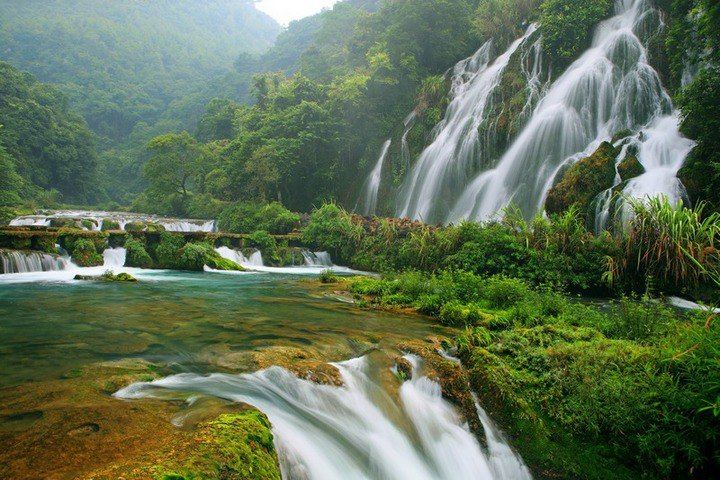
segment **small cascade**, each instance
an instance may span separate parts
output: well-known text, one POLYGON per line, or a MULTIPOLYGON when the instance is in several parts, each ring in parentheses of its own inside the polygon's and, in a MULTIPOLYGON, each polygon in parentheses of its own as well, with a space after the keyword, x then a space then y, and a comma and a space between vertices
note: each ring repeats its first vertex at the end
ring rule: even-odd
POLYGON ((167 398, 167 390, 182 392, 195 392, 252 405, 264 412, 271 421, 283 479, 338 479, 357 480, 378 479, 449 480, 466 479, 497 480, 502 479, 523 480, 532 478, 496 430, 486 432, 489 440, 489 452, 485 451, 453 406, 442 397, 439 384, 422 375, 420 361, 417 357, 410 357, 414 366, 413 378, 402 384, 397 395, 389 393, 385 388, 393 388, 378 382, 368 356, 335 364, 345 384, 341 387, 317 384, 297 377, 283 368, 274 367, 251 374, 238 375, 216 374, 205 376, 190 373, 176 375, 152 382, 132 384, 116 393, 116 397, 127 399, 152 397, 167 398))
POLYGON ((332 267, 333 263, 331 258, 328 252, 312 252, 307 250, 303 250, 302 254, 306 266, 314 267, 323 266, 332 267))
POLYGON ((397 217, 408 217, 429 222, 443 221, 459 192, 464 188, 480 166, 493 163, 494 143, 479 136, 482 129, 484 138, 494 135, 494 127, 480 128, 484 125, 494 124, 495 119, 488 118, 493 106, 493 96, 512 57, 524 41, 536 31, 537 25, 533 24, 527 30, 524 36, 514 41, 506 51, 491 63, 492 41, 487 42, 471 57, 458 63, 453 71, 450 95, 452 99, 446 110, 445 118, 434 128, 434 140, 422 153, 406 178, 398 198, 397 217))
POLYGON ((204 222, 182 221, 183 220, 171 221, 162 220, 158 222, 168 231, 173 232, 212 232, 216 231, 216 222, 213 220, 204 222))
POLYGON ((43 216, 24 216, 13 219, 9 222, 9 226, 42 226, 46 227, 50 226, 50 218, 43 216))
POLYGON ((248 259, 238 250, 229 248, 229 247, 222 246, 214 249, 222 258, 234 262, 239 265, 248 264, 248 259))
POLYGON ((105 221, 115 221, 123 231, 128 223, 137 222, 161 224, 167 231, 178 232, 213 232, 218 230, 215 220, 199 220, 166 218, 150 215, 122 212, 88 211, 78 211, 66 210, 64 211, 55 211, 42 215, 33 215, 17 217, 10 222, 10 226, 50 226, 54 219, 74 220, 76 225, 84 229, 88 228, 82 224, 83 220, 91 221, 92 225, 89 229, 97 231, 101 229, 105 221))
POLYGON ((61 257, 40 252, 0 250, 0 265, 2 268, 0 274, 6 274, 36 272, 54 271, 65 270, 70 263, 68 259, 61 257))
POLYGON ((261 250, 257 250, 253 252, 247 260, 245 266, 256 267, 260 267, 264 266, 264 262, 261 250))
POLYGON ((126 249, 119 247, 117 248, 109 248, 103 251, 103 266, 109 268, 117 268, 125 266, 126 258, 126 249))
POLYGON ((647 172, 626 186, 625 193, 638 197, 662 193, 676 199, 682 194, 675 176, 690 147, 677 131, 677 120, 669 97, 663 88, 657 72, 649 65, 647 51, 643 43, 661 24, 658 12, 645 0, 616 0, 614 16, 598 24, 591 47, 578 58, 549 88, 534 110, 526 126, 494 168, 481 172, 465 190, 449 219, 489 220, 497 217, 510 202, 516 204, 528 219, 542 210, 547 193, 562 168, 593 152, 601 141, 609 139, 617 132, 626 129, 643 132, 639 148, 647 153, 641 161, 647 172))
POLYGON ((401 138, 401 153, 400 151, 402 165, 407 169, 409 169, 411 161, 410 155, 410 151, 408 141, 408 136, 410 132, 414 126, 417 118, 417 114, 414 109, 404 120, 404 131, 401 138))
POLYGON ((388 139, 383 145, 380 155, 375 166, 368 176, 363 185, 360 196, 355 208, 355 211, 365 216, 374 215, 376 212, 378 199, 379 189, 382 177, 383 166, 388 155, 392 140, 388 139))

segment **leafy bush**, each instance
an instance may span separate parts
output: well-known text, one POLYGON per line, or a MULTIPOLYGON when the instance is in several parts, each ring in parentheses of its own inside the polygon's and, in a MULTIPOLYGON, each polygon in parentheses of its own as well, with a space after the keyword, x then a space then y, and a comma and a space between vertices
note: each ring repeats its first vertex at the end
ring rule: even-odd
POLYGON ((526 283, 521 280, 517 279, 502 277, 491 277, 483 284, 482 295, 489 303, 491 307, 499 309, 504 309, 515 305, 528 298, 531 292, 526 283))
POLYGON ((185 240, 182 235, 165 232, 163 232, 160 238, 160 242, 155 249, 155 259, 158 267, 166 269, 175 269, 181 267, 180 258, 180 251, 185 245, 185 240))
POLYGON ((132 238, 125 241, 126 255, 126 265, 130 267, 143 268, 150 268, 153 266, 153 262, 150 256, 147 252, 143 243, 136 239, 132 238))
POLYGON ((363 229, 361 225, 356 225, 349 214, 335 204, 329 203, 312 212, 308 224, 302 231, 302 240, 306 244, 331 253, 333 258, 337 258, 341 261, 345 261, 352 257, 362 237, 363 229))
POLYGON ((439 314, 439 318, 445 325, 454 326, 471 326, 490 319, 491 315, 485 313, 481 307, 474 303, 465 304, 457 300, 453 300, 445 304, 441 309, 439 314))
POLYGON ((71 251, 70 251, 73 262, 79 266, 83 267, 98 266, 103 264, 103 257, 97 252, 95 244, 91 240, 83 238, 78 238, 74 243, 71 251))
POLYGON ((592 38, 593 26, 612 13, 613 0, 591 0, 580 2, 573 0, 544 0, 541 6, 540 22, 544 47, 546 52, 562 66, 567 64, 585 50, 592 38))
POLYGON ((263 206, 247 202, 240 202, 222 210, 218 217, 218 226, 220 230, 236 233, 251 233, 259 230, 263 230, 273 234, 288 234, 300 226, 300 216, 283 207, 281 203, 275 202, 263 206))

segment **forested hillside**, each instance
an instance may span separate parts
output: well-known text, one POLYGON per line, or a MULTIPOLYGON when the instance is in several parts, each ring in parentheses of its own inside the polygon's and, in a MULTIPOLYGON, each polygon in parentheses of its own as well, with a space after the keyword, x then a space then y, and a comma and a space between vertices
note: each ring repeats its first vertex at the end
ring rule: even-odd
POLYGON ((0 62, 0 207, 19 204, 21 199, 36 198, 40 204, 57 201, 57 196, 48 191, 57 191, 66 202, 90 203, 98 201, 100 192, 97 183, 97 156, 94 137, 82 118, 69 108, 67 99, 56 87, 38 82, 32 75, 20 72, 6 63, 0 62))
MULTIPOLYGON (((177 114, 188 114, 187 109, 203 107, 195 97, 207 81, 228 71, 241 52, 261 53, 272 45, 280 28, 271 18, 253 8, 252 2, 231 0, 126 2, 117 0, 23 1, 3 0, 0 4, 0 41, 3 59, 20 69, 30 71, 42 81, 60 84, 93 130, 103 137, 114 140, 124 140, 140 122, 150 125, 158 121, 169 107, 177 114)), ((178 126, 185 125, 181 118, 169 118, 178 126)))
MULTIPOLYGON (((353 209, 385 141, 391 140, 378 188, 378 213, 395 214, 397 200, 410 172, 432 137, 458 87, 453 83, 470 81, 472 71, 454 77, 452 67, 487 43, 490 64, 535 21, 538 28, 510 59, 490 97, 489 119, 476 125, 483 149, 493 150, 489 166, 514 141, 549 84, 559 78, 590 47, 595 26, 618 10, 617 1, 593 0, 580 5, 570 0, 346 0, 319 14, 291 23, 268 50, 279 28, 246 2, 206 2, 200 10, 185 2, 156 2, 146 5, 76 1, 62 2, 1 2, 0 32, 5 60, 37 74, 42 81, 56 82, 99 137, 99 188, 103 199, 157 213, 214 217, 233 202, 278 200, 295 210, 305 210, 332 198, 353 209), (171 156, 185 159, 183 187, 156 179, 153 173, 171 156), (153 136, 174 133, 149 144, 153 136)), ((648 61, 683 116, 682 133, 698 143, 679 174, 692 201, 706 200, 718 206, 719 181, 715 120, 718 116, 718 7, 710 0, 648 0, 653 9, 638 35, 647 48, 648 61)), ((475 158, 467 167, 470 175, 487 166, 475 158)), ((573 192, 560 192, 562 204, 575 201, 573 192)))

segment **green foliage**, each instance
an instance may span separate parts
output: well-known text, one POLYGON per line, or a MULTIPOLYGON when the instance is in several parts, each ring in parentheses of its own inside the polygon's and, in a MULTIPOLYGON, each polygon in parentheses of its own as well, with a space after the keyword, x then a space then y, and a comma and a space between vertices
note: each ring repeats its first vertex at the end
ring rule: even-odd
POLYGON ((143 243, 137 239, 131 238, 125 242, 126 254, 126 264, 128 267, 145 268, 150 268, 154 265, 152 259, 147 252, 143 243))
POLYGON ((218 218, 218 225, 220 230, 235 233, 251 233, 258 230, 263 230, 273 234, 287 234, 296 229, 300 223, 299 215, 290 211, 277 202, 271 203, 263 206, 246 202, 240 202, 223 209, 218 218))
POLYGON ((574 0, 544 0, 541 6, 540 22, 545 50, 560 66, 565 66, 582 52, 589 44, 592 37, 593 26, 612 12, 613 0, 591 0, 578 3, 574 0))
POLYGON ((29 185, 36 189, 57 189, 65 201, 88 202, 98 199, 97 182, 97 157, 94 138, 83 120, 69 110, 66 98, 54 87, 40 83, 32 76, 18 71, 6 63, 0 62, 0 126, 0 179, 0 197, 0 203, 7 204, 19 196, 26 197, 35 192, 28 191, 29 185))
POLYGON ((73 243, 73 248, 69 250, 72 259, 75 264, 82 267, 98 266, 103 264, 103 258, 97 251, 96 246, 91 239, 79 238, 73 243))
POLYGON ((611 277, 617 281, 633 283, 645 282, 648 277, 661 282, 659 286, 665 290, 680 292, 693 288, 707 281, 708 274, 712 275, 720 270, 720 252, 717 247, 720 240, 720 214, 704 215, 704 205, 700 204, 694 208, 687 208, 681 203, 676 206, 672 205, 666 197, 650 199, 647 203, 627 199, 633 211, 633 217, 626 229, 621 254, 611 262, 611 277))
POLYGON ((280 263, 280 259, 277 242, 275 240, 267 231, 258 230, 249 235, 248 239, 250 246, 254 247, 262 252, 264 260, 268 261, 272 264, 276 264, 280 263))
POLYGON ((706 68, 698 74, 694 81, 681 92, 678 99, 678 105, 682 112, 683 116, 681 131, 690 138, 695 139, 698 143, 689 156, 680 173, 681 178, 690 196, 693 201, 708 201, 715 211, 720 211, 720 139, 717 133, 720 128, 720 67, 716 66, 706 68))
POLYGON ((362 236, 362 227, 353 223, 351 216, 335 204, 326 204, 311 213, 309 222, 302 231, 302 239, 305 244, 330 252, 334 258, 342 260, 349 258, 353 252, 354 248, 359 242, 362 236))
POLYGON ((339 277, 332 272, 332 270, 327 269, 329 270, 323 270, 320 274, 318 278, 321 283, 326 284, 336 283, 339 281, 339 277))
POLYGON ((364 301, 391 307, 411 307, 436 316, 447 325, 464 327, 454 342, 484 407, 515 439, 514 445, 533 469, 553 478, 705 478, 718 468, 716 453, 720 443, 718 418, 712 414, 720 389, 717 379, 720 372, 720 328, 703 314, 682 316, 655 301, 626 299, 602 308, 582 304, 547 289, 532 290, 521 280, 502 277, 484 278, 461 272, 420 273, 408 272, 379 279, 355 278, 350 281, 350 290, 364 301))

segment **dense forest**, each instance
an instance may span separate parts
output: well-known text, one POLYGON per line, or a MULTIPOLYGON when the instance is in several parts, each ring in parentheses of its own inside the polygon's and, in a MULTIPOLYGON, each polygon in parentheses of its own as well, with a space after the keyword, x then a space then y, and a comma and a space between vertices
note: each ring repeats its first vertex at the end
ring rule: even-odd
MULTIPOLYGON (((203 10, 189 15, 188 6, 155 4, 142 14, 114 1, 69 7, 69 2, 55 2, 45 15, 33 15, 41 2, 25 2, 22 8, 10 8, 6 1, 1 28, 6 61, 58 86, 70 108, 83 117, 95 135, 88 147, 99 153, 95 171, 90 159, 76 182, 93 195, 59 197, 62 202, 107 203, 165 214, 216 217, 229 202, 278 200, 294 210, 305 210, 332 198, 352 208, 360 193, 358 180, 372 168, 385 138, 399 139, 405 117, 413 110, 418 116, 409 135, 410 160, 403 160, 396 140, 390 153, 392 169, 386 169, 380 198, 386 212, 392 212, 390 190, 401 184, 409 166, 431 139, 431 130, 442 118, 449 100, 448 69, 492 38, 499 53, 533 21, 539 22, 548 74, 555 78, 589 45, 593 25, 614 11, 611 0, 595 0, 577 8, 568 0, 425 0, 387 2, 347 1, 317 15, 291 23, 268 50, 279 28, 250 6, 231 2, 209 2, 203 10), (185 149, 182 186, 158 177, 163 163, 169 169, 185 149), (207 41, 206 26, 212 24, 214 32, 226 32, 207 41), (180 28, 186 48, 176 49, 180 28), (102 28, 108 38, 98 39, 97 29, 102 28), (51 48, 49 42, 59 42, 63 49, 51 48), (231 3, 233 15, 222 15, 231 3), (152 141, 153 133, 168 135, 152 141), (72 19, 81 11, 82 21, 72 19), (64 8, 76 13, 55 11, 64 8)), ((664 25, 651 41, 651 60, 684 113, 683 132, 698 143, 681 174, 691 199, 717 203, 718 163, 714 119, 718 117, 717 6, 706 0, 658 1, 664 25)), ((513 134, 513 105, 523 100, 523 88, 510 70, 503 79, 501 106, 509 140, 513 134)), ((16 158, 16 170, 26 172, 25 160, 16 158)), ((44 182, 42 188, 57 188, 52 182, 44 182)), ((6 121, 6 137, 13 127, 6 121)))

